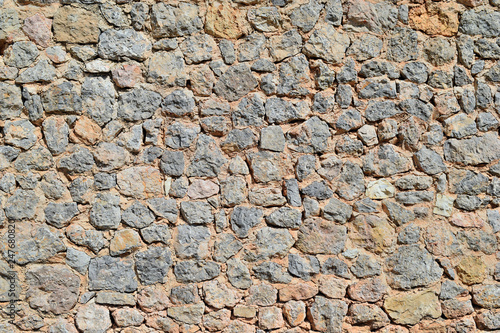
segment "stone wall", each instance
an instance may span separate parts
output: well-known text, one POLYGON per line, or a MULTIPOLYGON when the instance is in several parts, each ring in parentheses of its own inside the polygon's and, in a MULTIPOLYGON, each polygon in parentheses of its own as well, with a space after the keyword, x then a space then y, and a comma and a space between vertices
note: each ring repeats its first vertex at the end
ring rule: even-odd
POLYGON ((415 1, 321 0, 144 1, 118 0, 0 0, 0 250, 0 332, 225 332, 474 332, 500 329, 500 255, 497 238, 500 227, 500 140, 498 136, 500 107, 500 0, 415 1))

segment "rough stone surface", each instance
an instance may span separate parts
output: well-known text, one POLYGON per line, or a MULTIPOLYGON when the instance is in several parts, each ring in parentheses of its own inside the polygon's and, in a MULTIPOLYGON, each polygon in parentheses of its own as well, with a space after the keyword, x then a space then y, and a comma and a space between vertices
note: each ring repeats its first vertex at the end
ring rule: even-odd
POLYGON ((0 263, 0 302, 8 304, 11 270, 19 274, 14 284, 17 313, 13 324, 0 322, 0 331, 87 332, 330 332, 467 332, 499 330, 500 269, 497 234, 500 229, 500 143, 498 138, 500 95, 500 4, 498 0, 404 1, 375 0, 258 0, 208 1, 0 0, 0 231, 2 259, 0 263))

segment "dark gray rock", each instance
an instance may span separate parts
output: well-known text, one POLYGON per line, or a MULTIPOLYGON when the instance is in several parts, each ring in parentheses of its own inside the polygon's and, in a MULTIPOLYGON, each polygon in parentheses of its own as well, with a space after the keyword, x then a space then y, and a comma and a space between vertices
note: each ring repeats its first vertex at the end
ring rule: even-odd
POLYGON ((122 215, 122 219, 125 224, 131 227, 140 229, 148 226, 152 224, 155 219, 154 215, 145 205, 140 202, 136 200, 129 207, 123 211, 122 215))
POLYGON ((220 171, 222 165, 226 163, 227 159, 223 155, 221 151, 218 147, 214 139, 202 133, 198 138, 194 157, 187 170, 187 175, 191 177, 216 177, 220 171))
POLYGON ((335 198, 331 198, 328 202, 323 209, 322 215, 325 219, 336 222, 342 224, 346 223, 352 215, 352 207, 349 205, 335 198))
POLYGON ((496 37, 500 36, 500 13, 496 12, 491 12, 484 10, 471 9, 466 11, 461 15, 459 27, 459 32, 470 35, 481 35, 488 38, 496 37))
POLYGON ((248 66, 244 64, 239 64, 230 67, 219 79, 215 85, 214 90, 216 94, 231 102, 241 98, 257 87, 258 83, 256 79, 251 72, 248 66))
POLYGON ((184 164, 184 153, 181 151, 175 151, 165 150, 162 155, 160 162, 160 170, 165 174, 169 176, 182 176, 184 172, 185 165, 184 164))
POLYGON ((67 226, 73 217, 77 215, 79 211, 76 203, 72 202, 73 203, 58 203, 50 202, 44 210, 45 216, 47 223, 58 228, 61 228, 67 226))
POLYGON ((261 222, 263 214, 262 209, 253 207, 250 208, 248 207, 239 206, 234 208, 230 218, 231 228, 239 238, 244 238, 248 237, 250 229, 254 227, 261 222))
POLYGON ((161 95, 155 92, 148 90, 138 88, 121 94, 118 100, 118 117, 128 121, 137 121, 151 118, 156 110, 159 108, 161 101, 161 95))
POLYGON ((297 254, 288 254, 288 270, 292 275, 300 278, 308 282, 314 275, 319 273, 320 269, 320 265, 318 260, 316 257, 309 255, 305 256, 301 256, 297 254))
POLYGON ((174 268, 174 274, 178 282, 183 283, 196 283, 213 279, 220 274, 220 265, 216 263, 211 261, 199 260, 188 260, 186 261, 182 261, 176 264, 174 268))
POLYGON ((155 284, 159 282, 162 283, 169 271, 172 264, 171 253, 169 248, 161 246, 157 246, 153 247, 151 246, 146 250, 135 253, 135 259, 137 275, 142 284, 147 285, 155 284))
POLYGON ((354 264, 351 267, 351 271, 356 277, 361 278, 376 276, 381 274, 381 264, 373 259, 369 256, 364 254, 360 254, 354 264))
POLYGON ((188 223, 193 225, 202 224, 209 224, 214 222, 214 216, 212 212, 212 208, 210 204, 206 202, 200 201, 185 201, 180 203, 180 211, 184 220, 188 223))
POLYGON ((180 117, 192 113, 195 106, 195 102, 193 94, 190 90, 183 90, 179 89, 174 91, 165 97, 161 104, 162 110, 169 115, 180 117))
POLYGON ((265 280, 272 283, 280 283, 287 284, 292 281, 292 277, 288 273, 284 267, 274 262, 264 262, 252 268, 254 274, 258 279, 265 280))
POLYGON ((272 213, 265 217, 266 223, 272 226, 286 228, 293 228, 291 229, 299 228, 302 223, 301 212, 295 209, 287 207, 283 207, 273 211, 272 213))
POLYGON ((35 213, 36 207, 39 201, 38 197, 33 190, 26 190, 18 189, 7 200, 4 207, 6 217, 10 220, 15 220, 32 219, 35 217, 35 213))
POLYGON ((121 292, 132 292, 137 290, 138 285, 134 269, 134 264, 132 260, 128 259, 124 259, 108 256, 104 256, 91 259, 88 272, 89 284, 88 286, 89 290, 111 290, 121 292))
POLYGON ((98 193, 90 211, 90 223, 97 229, 116 229, 121 221, 121 213, 119 205, 119 196, 109 193, 98 193))

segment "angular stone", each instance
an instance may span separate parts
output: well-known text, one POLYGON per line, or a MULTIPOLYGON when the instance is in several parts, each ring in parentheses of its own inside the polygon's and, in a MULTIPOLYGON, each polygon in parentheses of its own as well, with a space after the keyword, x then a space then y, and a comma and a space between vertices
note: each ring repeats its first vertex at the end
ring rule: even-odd
POLYGON ((323 5, 313 0, 312 0, 305 4, 300 6, 292 11, 290 15, 291 23, 295 26, 299 27, 303 32, 308 32, 312 30, 316 24, 318 20, 320 12, 323 8, 323 5))
POLYGON ((232 39, 237 39, 244 34, 246 23, 243 15, 238 9, 233 7, 230 3, 223 2, 221 3, 215 2, 208 7, 205 22, 205 31, 210 34, 216 37, 232 39))
POLYGON ((109 311, 106 307, 98 305, 94 303, 88 303, 80 308, 76 314, 75 319, 76 325, 78 329, 84 332, 104 332, 111 328, 112 324, 109 311))
POLYGON ((447 140, 444 144, 444 156, 447 161, 463 165, 476 165, 489 163, 496 159, 500 158, 500 143, 497 135, 491 132, 479 137, 475 136, 469 139, 461 139, 463 140, 451 139, 447 140))
POLYGON ((243 64, 239 64, 230 67, 220 78, 218 82, 214 85, 214 90, 218 95, 231 102, 241 98, 257 87, 258 83, 256 79, 251 72, 247 65, 243 64))
POLYGON ((35 15, 27 17, 24 21, 23 31, 28 37, 31 40, 38 45, 42 47, 48 47, 52 37, 52 31, 51 33, 52 24, 52 20, 47 18, 40 13, 36 13, 35 15))
POLYGON ((158 283, 158 282, 163 283, 163 281, 167 275, 173 262, 171 252, 169 248, 164 246, 155 246, 157 247, 150 246, 146 250, 135 253, 135 259, 137 275, 142 284, 147 285, 158 283))
POLYGON ((366 196, 372 199, 383 199, 393 197, 395 193, 395 187, 390 182, 385 179, 379 179, 381 180, 372 181, 367 184, 366 192, 366 196))
POLYGON ((95 228, 100 229, 116 229, 121 221, 121 214, 119 204, 119 196, 108 193, 98 193, 90 211, 90 222, 95 228))
POLYGON ((226 158, 222 156, 222 153, 212 138, 206 135, 200 135, 196 144, 196 149, 194 157, 187 171, 188 176, 209 177, 216 177, 220 171, 220 167, 227 162, 226 158))
POLYGON ((149 82, 155 82, 169 86, 180 86, 182 87, 186 85, 187 75, 185 69, 185 65, 183 55, 180 51, 174 51, 170 52, 163 51, 159 52, 155 52, 149 59, 147 63, 147 74, 149 82))
POLYGON ((304 46, 304 53, 308 56, 316 58, 320 58, 324 60, 328 63, 336 64, 341 63, 344 58, 346 50, 350 43, 350 40, 347 34, 341 33, 337 31, 330 25, 326 25, 316 30, 315 30, 304 46))
POLYGON ((196 283, 204 281, 210 280, 216 277, 220 274, 220 265, 216 263, 211 261, 199 260, 188 260, 186 261, 182 261, 176 264, 174 268, 174 273, 176 278, 178 282, 185 283, 196 283))
POLYGON ((437 297, 433 291, 429 290, 423 290, 423 291, 411 293, 402 293, 387 298, 384 302, 384 309, 395 323, 405 325, 413 325, 417 323, 425 317, 436 318, 441 317, 441 308, 437 297))
POLYGON ((249 270, 245 264, 238 259, 233 258, 227 261, 227 275, 228 279, 232 286, 239 289, 248 289, 253 284, 251 278, 249 270))
POLYGON ((54 15, 53 24, 54 37, 58 42, 81 43, 79 44, 93 43, 97 43, 100 35, 99 26, 99 16, 95 12, 80 8, 69 6, 61 6, 54 15))
POLYGON ((164 3, 157 3, 152 6, 151 15, 152 33, 155 38, 174 37, 180 37, 190 35, 202 29, 203 24, 199 14, 197 5, 186 3, 180 3, 175 6, 164 3))
POLYGON ((484 10, 471 9, 466 11, 461 15, 460 22, 459 31, 466 34, 471 35, 481 35, 488 38, 491 38, 500 36, 500 26, 499 22, 500 16, 498 12, 492 12, 484 10))
POLYGON ((0 96, 2 96, 2 99, 0 99, 0 109, 1 107, 0 115, 0 119, 4 120, 18 117, 21 113, 23 106, 22 97, 20 88, 14 85, 0 82, 0 96))
POLYGON ((269 37, 269 43, 271 46, 269 50, 272 57, 275 62, 278 62, 295 55, 301 51, 303 43, 301 35, 295 30, 290 30, 280 35, 274 36, 269 37))
POLYGON ((124 195, 140 199, 144 199, 162 195, 162 179, 159 170, 152 167, 144 166, 139 166, 137 167, 130 167, 118 173, 117 178, 118 190, 124 195))
POLYGON ((392 287, 400 289, 407 289, 424 286, 427 286, 437 281, 441 278, 443 271, 426 250, 420 249, 418 245, 407 246, 399 247, 394 255, 388 258, 386 263, 389 269, 388 282, 392 287))
POLYGON ((342 330, 342 322, 347 313, 348 307, 344 301, 338 300, 330 300, 321 296, 316 296, 313 304, 308 309, 307 316, 311 323, 312 329, 319 331, 325 331, 335 333, 340 333, 342 330))
POLYGON ((408 171, 412 166, 411 160, 396 150, 396 147, 390 144, 386 144, 378 147, 368 153, 364 158, 363 169, 368 174, 372 173, 376 176, 385 177, 408 171))
POLYGON ((368 1, 361 0, 357 0, 349 4, 347 12, 347 17, 348 19, 346 23, 356 29, 363 31, 371 31, 379 34, 385 31, 393 29, 397 22, 398 12, 396 7, 387 3, 372 3, 368 1))
POLYGON ((395 32, 389 40, 388 45, 387 59, 391 61, 400 62, 408 61, 412 60, 416 60, 418 56, 418 37, 417 33, 413 30, 408 28, 396 28, 395 32))
POLYGON ((70 223, 71 219, 79 213, 77 206, 77 204, 73 202, 69 203, 58 203, 50 202, 45 209, 44 212, 47 223, 56 227, 61 228, 66 226, 70 223))
POLYGON ((460 279, 463 283, 467 285, 478 284, 482 283, 486 277, 487 273, 487 269, 486 265, 483 260, 479 257, 473 256, 465 256, 459 263, 456 267, 457 274, 460 279))
POLYGON ((137 232, 131 229, 123 229, 116 232, 114 236, 110 242, 110 255, 115 256, 130 252, 138 248, 142 245, 140 236, 137 232))
POLYGON ((298 249, 305 253, 312 254, 338 254, 343 251, 347 235, 347 229, 343 226, 338 226, 331 222, 323 220, 319 218, 310 218, 305 220, 299 231, 296 246, 298 249))
POLYGON ((131 259, 122 259, 109 256, 103 256, 91 259, 88 276, 89 278, 89 290, 111 290, 121 292, 132 292, 137 290, 137 281, 133 266, 135 265, 131 259))

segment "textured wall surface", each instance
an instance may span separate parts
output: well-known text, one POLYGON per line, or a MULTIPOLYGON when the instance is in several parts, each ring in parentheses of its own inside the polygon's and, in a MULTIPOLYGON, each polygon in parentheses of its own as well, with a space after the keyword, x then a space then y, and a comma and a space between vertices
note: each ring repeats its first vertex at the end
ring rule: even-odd
POLYGON ((500 227, 500 87, 500 4, 499 0, 417 1, 321 0, 146 1, 116 0, 0 0, 0 332, 226 332, 470 332, 500 330, 500 253, 497 246, 500 227))

